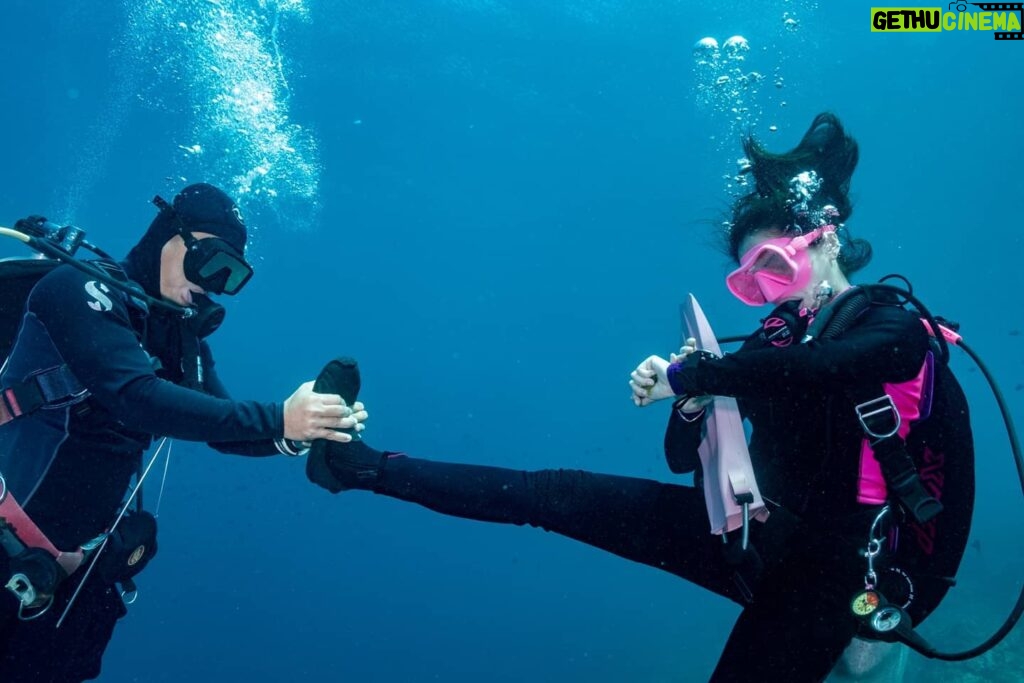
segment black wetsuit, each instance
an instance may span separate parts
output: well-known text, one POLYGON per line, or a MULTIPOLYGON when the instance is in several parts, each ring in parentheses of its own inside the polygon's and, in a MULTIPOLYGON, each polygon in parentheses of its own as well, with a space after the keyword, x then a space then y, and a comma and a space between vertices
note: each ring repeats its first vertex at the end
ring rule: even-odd
MULTIPOLYGON (((32 290, 18 338, 0 377, 4 387, 23 380, 33 372, 65 364, 88 393, 86 401, 39 410, 0 426, 0 473, 28 514, 58 548, 70 552, 109 529, 154 435, 206 442, 221 452, 257 456, 277 454, 275 441, 283 437, 283 412, 280 404, 231 401, 216 375, 209 347, 178 318, 156 309, 147 312, 124 293, 96 282, 87 275, 66 265, 47 274, 32 290)), ((79 681, 99 675, 100 659, 116 620, 126 612, 117 591, 92 574, 60 629, 53 627, 83 573, 81 569, 63 582, 53 606, 43 617, 31 622, 17 620, 17 603, 8 591, 0 589, 0 681, 79 681)), ((0 576, 9 577, 6 555, 0 550, 0 576)), ((127 274, 137 279, 130 260, 127 274)))
MULTIPOLYGON (((713 681, 819 681, 826 677, 858 629, 849 607, 853 594, 864 587, 866 563, 858 554, 867 544, 870 526, 881 506, 857 503, 857 482, 862 432, 845 389, 853 382, 898 382, 910 379, 921 369, 930 341, 916 316, 898 307, 874 306, 837 339, 775 349, 752 336, 739 351, 717 360, 702 360, 688 379, 694 395, 702 393, 735 396, 752 427, 750 451, 759 487, 772 512, 766 524, 753 523, 752 537, 756 558, 710 534, 703 493, 699 488, 566 469, 534 472, 390 457, 371 487, 377 493, 421 504, 442 513, 479 520, 536 526, 680 576, 744 606, 715 671, 713 681), (739 587, 742 583, 753 590, 752 600, 739 587)), ((965 398, 948 368, 938 365, 929 429, 911 433, 907 444, 924 472, 927 487, 946 505, 939 517, 923 527, 905 522, 889 531, 886 549, 879 561, 880 587, 893 602, 907 600, 910 580, 914 597, 907 610, 917 624, 939 604, 957 570, 969 532, 974 496, 973 445, 965 398)), ((675 471, 697 468, 701 422, 686 423, 673 409, 665 439, 666 457, 675 471)))

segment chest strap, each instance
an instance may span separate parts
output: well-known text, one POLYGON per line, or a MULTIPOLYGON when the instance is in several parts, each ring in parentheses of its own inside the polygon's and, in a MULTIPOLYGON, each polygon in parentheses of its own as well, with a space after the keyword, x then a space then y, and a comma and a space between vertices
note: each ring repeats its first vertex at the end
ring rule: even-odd
POLYGON ((22 416, 44 407, 61 407, 77 403, 88 397, 88 390, 81 385, 66 364, 35 373, 23 381, 15 383, 0 390, 0 426, 22 416))

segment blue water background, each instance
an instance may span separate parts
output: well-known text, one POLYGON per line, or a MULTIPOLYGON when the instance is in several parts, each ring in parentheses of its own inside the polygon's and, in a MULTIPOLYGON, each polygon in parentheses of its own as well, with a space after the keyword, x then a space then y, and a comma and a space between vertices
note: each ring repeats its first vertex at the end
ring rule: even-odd
MULTIPOLYGON (((219 374, 236 397, 281 401, 336 354, 355 355, 362 365, 371 444, 426 457, 520 468, 571 467, 672 481, 660 451, 667 405, 638 411, 628 399, 627 374, 644 356, 673 351, 680 337, 677 304, 694 291, 721 334, 750 330, 759 314, 730 298, 721 281, 729 263, 710 246, 711 227, 727 204, 726 181, 740 152, 727 111, 697 105, 692 47, 700 37, 743 34, 751 43, 748 65, 764 74, 753 131, 779 150, 793 146, 818 111, 835 110, 862 145, 851 230, 873 242, 877 253, 862 282, 898 270, 935 312, 956 319, 1001 382, 1017 420, 1024 419, 1024 308, 1021 304, 1021 79, 1024 45, 995 42, 989 34, 882 35, 869 32, 867 3, 597 1, 315 2, 306 21, 282 19, 278 36, 290 88, 290 117, 317 140, 322 168, 316 211, 252 201, 254 278, 213 340, 219 374), (783 12, 799 17, 799 31, 782 30, 783 12)), ((299 460, 235 458, 176 442, 160 512, 160 554, 140 579, 141 597, 116 632, 100 679, 111 683, 220 680, 487 681, 699 681, 711 672, 738 608, 677 578, 541 531, 449 519, 411 505, 356 492, 332 496, 306 482, 299 460)), ((158 44, 174 35, 125 35, 127 4, 8 0, 0 28, 2 63, 0 225, 34 212, 79 225, 114 255, 126 252, 152 219, 151 195, 171 195, 184 183, 219 178, 216 165, 182 159, 191 143, 185 82, 163 72, 159 52, 126 65, 124 41, 158 44), (167 106, 154 106, 153 83, 167 106)), ((980 375, 955 351, 955 367, 971 399, 978 442, 979 496, 972 542, 957 588, 924 630, 946 648, 973 645, 997 626, 1017 595, 1021 572, 1020 491, 1001 423, 980 375)), ((984 664, 987 680, 1020 680, 1019 638, 984 664)), ((981 665, 926 665, 915 657, 910 678, 965 675, 981 665)), ((0 257, 28 253, 5 240, 0 257)))

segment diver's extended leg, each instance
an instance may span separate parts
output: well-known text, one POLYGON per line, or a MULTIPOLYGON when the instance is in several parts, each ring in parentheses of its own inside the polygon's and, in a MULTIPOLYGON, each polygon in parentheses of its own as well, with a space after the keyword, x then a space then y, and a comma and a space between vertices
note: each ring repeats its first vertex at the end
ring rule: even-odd
POLYGON ((732 571, 723 561, 720 538, 710 535, 702 491, 689 487, 664 484, 656 481, 573 470, 544 470, 530 472, 510 469, 432 461, 401 456, 385 457, 359 441, 348 444, 330 444, 328 461, 332 463, 349 451, 358 451, 366 464, 383 463, 374 479, 347 477, 345 488, 364 488, 379 494, 419 504, 442 514, 483 521, 539 527, 621 556, 677 575, 731 599, 741 600, 731 580, 732 571))
MULTIPOLYGON (((549 470, 530 472, 501 468, 428 461, 376 451, 358 438, 348 443, 321 440, 313 443, 306 472, 312 481, 333 492, 349 489, 362 489, 415 503, 444 514, 483 521, 536 526, 583 542, 631 560, 667 571, 735 600, 740 599, 723 559, 720 540, 709 533, 703 494, 695 488, 662 484, 654 481, 571 470, 549 470)), ((353 359, 339 358, 328 363, 315 381, 315 391, 338 394, 350 405, 356 400, 360 385, 359 368, 353 359)))

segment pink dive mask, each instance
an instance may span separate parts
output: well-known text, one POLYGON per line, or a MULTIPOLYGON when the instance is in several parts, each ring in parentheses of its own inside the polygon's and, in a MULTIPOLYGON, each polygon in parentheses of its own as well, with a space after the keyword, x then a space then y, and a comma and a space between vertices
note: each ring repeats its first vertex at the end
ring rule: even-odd
POLYGON ((744 303, 753 306, 779 302, 808 286, 812 273, 808 247, 826 232, 834 232, 835 226, 825 225, 806 234, 795 237, 780 237, 767 240, 750 249, 742 257, 739 267, 727 276, 726 283, 730 291, 744 303))

